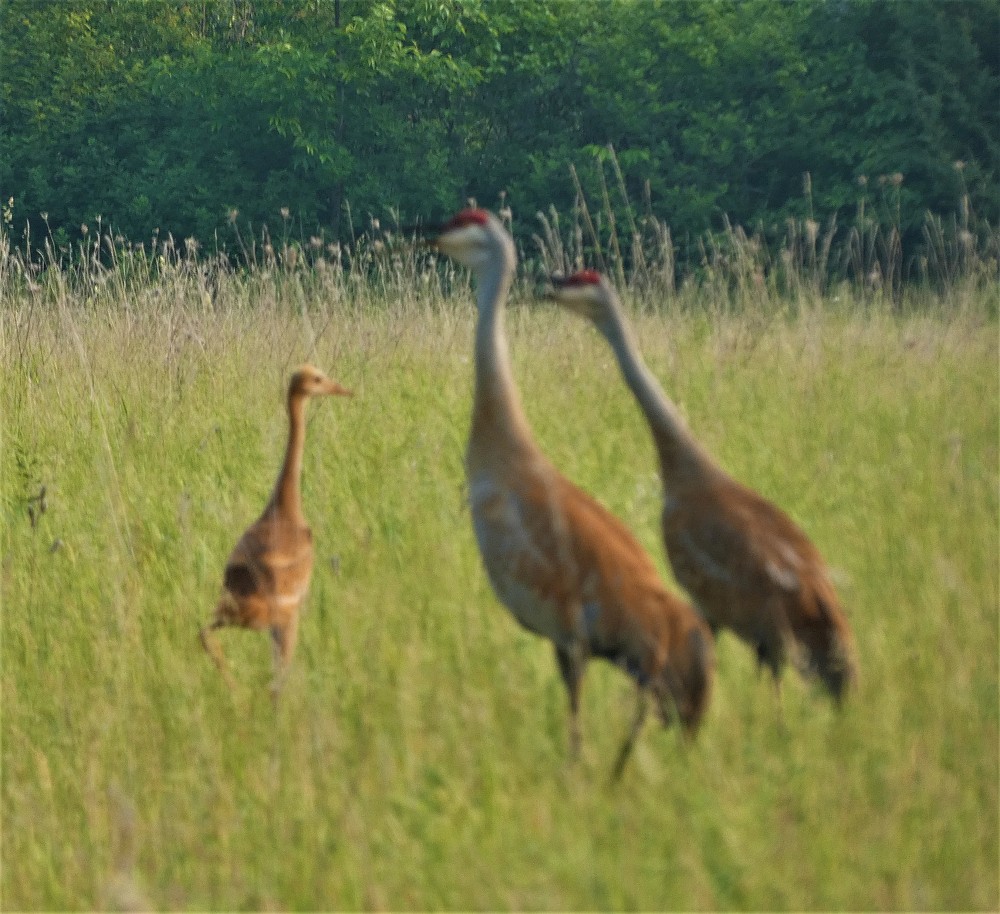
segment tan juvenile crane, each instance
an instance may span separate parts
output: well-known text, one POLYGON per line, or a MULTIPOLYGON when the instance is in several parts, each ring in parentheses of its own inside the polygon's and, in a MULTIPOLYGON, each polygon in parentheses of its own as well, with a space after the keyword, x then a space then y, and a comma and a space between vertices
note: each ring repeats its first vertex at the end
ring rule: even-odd
POLYGON ((664 495, 662 525, 666 551, 676 578, 714 630, 726 627, 755 648, 759 664, 770 667, 777 687, 784 662, 791 659, 803 675, 817 675, 838 702, 857 677, 852 633, 821 555, 803 531, 781 509, 729 476, 694 438, 678 411, 644 363, 616 293, 605 278, 591 269, 565 277, 552 277, 552 298, 559 304, 591 320, 612 347, 625 380, 646 416, 658 452, 664 495))
POLYGON ((475 392, 466 466, 473 524, 482 559, 495 593, 524 627, 553 641, 557 663, 570 699, 570 752, 578 754, 580 741, 578 716, 581 681, 588 657, 600 657, 615 663, 634 679, 639 691, 636 712, 613 769, 615 778, 621 773, 645 717, 647 693, 652 693, 664 725, 676 714, 688 732, 695 732, 709 700, 715 664, 710 630, 692 608, 665 588, 651 559, 625 526, 601 505, 561 476, 535 443, 513 381, 503 321, 504 307, 516 267, 513 240, 496 217, 480 209, 461 211, 442 227, 434 242, 439 250, 468 267, 476 277, 478 316, 475 340, 475 392))
POLYGON ((222 591, 211 620, 201 631, 202 644, 228 681, 232 682, 215 631, 228 626, 270 631, 274 660, 274 677, 271 688, 272 698, 277 699, 295 649, 300 609, 309 585, 313 563, 312 535, 302 511, 300 484, 305 436, 305 409, 308 398, 324 395, 351 395, 349 391, 312 366, 304 365, 292 373, 287 396, 289 433, 284 461, 272 494, 261 516, 241 537, 227 560, 222 591))

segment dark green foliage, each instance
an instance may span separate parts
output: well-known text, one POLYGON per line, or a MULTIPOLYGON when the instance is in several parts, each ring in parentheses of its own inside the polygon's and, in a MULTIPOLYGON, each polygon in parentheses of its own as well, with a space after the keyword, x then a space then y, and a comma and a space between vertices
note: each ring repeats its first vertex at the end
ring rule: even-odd
POLYGON ((236 249, 234 226, 284 225, 300 236, 349 237, 372 216, 384 221, 441 215, 474 197, 487 206, 509 203, 522 238, 537 228, 535 212, 550 205, 568 213, 582 191, 629 225, 631 199, 671 227, 679 247, 690 256, 705 231, 722 229, 724 218, 780 236, 789 217, 852 222, 864 197, 866 217, 899 230, 905 246, 919 240, 926 211, 951 214, 963 198, 973 214, 996 225, 1000 208, 1000 9, 998 0, 852 0, 718 3, 701 0, 538 0, 495 4, 482 0, 208 0, 152 4, 139 0, 7 0, 0 8, 0 195, 14 199, 12 228, 29 223, 36 242, 48 229, 64 244, 98 216, 134 242, 158 231, 236 249))

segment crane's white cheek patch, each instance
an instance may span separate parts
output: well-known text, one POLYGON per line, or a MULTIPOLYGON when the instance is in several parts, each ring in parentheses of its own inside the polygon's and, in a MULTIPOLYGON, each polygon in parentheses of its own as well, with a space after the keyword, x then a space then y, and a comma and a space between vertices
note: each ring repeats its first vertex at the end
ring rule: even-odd
POLYGON ((477 225, 469 225, 461 227, 449 229, 440 235, 436 241, 437 247, 446 255, 459 257, 466 256, 484 241, 486 236, 485 230, 477 225))
POLYGON ((583 309, 592 302, 593 297, 588 287, 584 287, 577 285, 565 286, 557 289, 558 298, 565 304, 579 310, 583 309))

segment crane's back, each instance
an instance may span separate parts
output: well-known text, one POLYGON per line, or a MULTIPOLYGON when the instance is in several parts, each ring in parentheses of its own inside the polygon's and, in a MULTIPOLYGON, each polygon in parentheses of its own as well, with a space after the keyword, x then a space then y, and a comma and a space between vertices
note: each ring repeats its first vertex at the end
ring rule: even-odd
POLYGON ((851 630, 820 552, 802 530, 781 509, 747 487, 721 474, 711 484, 672 493, 666 497, 662 520, 665 546, 674 574, 713 629, 727 628, 757 647, 759 658, 777 673, 788 659, 805 672, 816 673, 837 698, 857 677, 851 630))

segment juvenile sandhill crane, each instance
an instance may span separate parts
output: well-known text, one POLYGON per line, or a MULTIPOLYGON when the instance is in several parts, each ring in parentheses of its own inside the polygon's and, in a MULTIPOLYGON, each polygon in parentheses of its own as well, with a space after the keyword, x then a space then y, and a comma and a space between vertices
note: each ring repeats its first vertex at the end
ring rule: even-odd
POLYGON ((313 563, 312 535, 302 511, 300 485, 305 435, 305 409, 308 398, 323 395, 352 395, 348 390, 311 365, 303 365, 292 374, 287 395, 289 433, 284 461, 272 494, 261 516, 241 537, 227 560, 222 591, 211 620, 201 631, 201 643, 231 685, 232 683, 215 631, 228 626, 270 631, 274 661, 274 677, 271 687, 272 698, 277 700, 296 646, 299 611, 308 589, 313 563))
POLYGON ((589 657, 600 657, 618 665, 637 683, 637 710, 613 768, 613 778, 620 775, 644 720, 649 692, 665 725, 672 719, 674 708, 687 733, 694 734, 709 701, 714 669, 714 652, 710 630, 692 608, 665 588, 651 559, 623 524, 599 504, 560 475, 535 443, 513 380, 503 322, 505 301, 515 272, 516 258, 513 241, 496 217, 482 210, 467 208, 442 227, 434 242, 438 249, 470 269, 476 278, 478 315, 475 339, 475 391, 466 463, 472 519, 484 566, 496 595, 524 627, 553 641, 558 666, 569 696, 570 753, 576 757, 580 747, 579 700, 584 667, 589 657))
POLYGON ((612 347, 625 380, 646 416, 658 452, 664 495, 662 526, 666 551, 675 576, 714 631, 726 627, 755 648, 759 665, 770 667, 777 689, 785 660, 791 660, 803 675, 817 675, 838 703, 857 677, 852 633, 820 553, 803 532, 781 509, 729 476, 694 438, 678 411, 644 363, 616 293, 605 278, 591 269, 565 277, 553 276, 551 297, 559 304, 591 320, 612 347))

